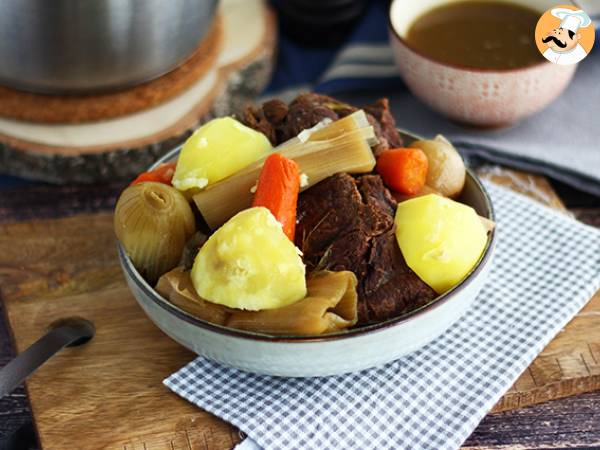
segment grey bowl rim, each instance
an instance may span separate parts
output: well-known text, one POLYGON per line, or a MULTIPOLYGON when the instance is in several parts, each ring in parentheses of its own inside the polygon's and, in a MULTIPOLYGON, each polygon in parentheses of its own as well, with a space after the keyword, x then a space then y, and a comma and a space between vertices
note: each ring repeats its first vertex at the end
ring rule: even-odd
MULTIPOLYGON (((117 244, 118 254, 121 266, 125 273, 145 295, 149 299, 168 313, 194 326, 216 333, 233 337, 250 340, 273 342, 299 343, 320 342, 348 339, 385 330, 417 319, 454 298, 474 280, 490 262, 496 242, 496 227, 489 233, 484 251, 478 262, 464 278, 456 285, 430 302, 416 309, 384 321, 357 328, 329 334, 304 336, 298 335, 281 336, 254 332, 232 328, 212 323, 194 316, 177 307, 164 298, 153 288, 146 281, 135 268, 118 239, 117 244)), ((467 176, 472 180, 483 195, 484 202, 489 213, 487 218, 495 221, 495 213, 491 199, 487 191, 479 179, 470 168, 466 168, 467 176)), ((161 164, 174 158, 181 150, 182 144, 168 152, 147 169, 152 170, 161 164)), ((399 130, 402 135, 414 140, 422 139, 421 137, 403 130, 399 130)))

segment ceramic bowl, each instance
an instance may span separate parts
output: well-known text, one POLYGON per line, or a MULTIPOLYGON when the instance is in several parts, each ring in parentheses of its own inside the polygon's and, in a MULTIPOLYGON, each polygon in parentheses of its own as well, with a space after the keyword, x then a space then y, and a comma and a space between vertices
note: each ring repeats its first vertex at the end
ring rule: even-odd
MULTIPOLYGON (((490 232, 482 258, 461 283, 422 308, 384 322, 344 332, 322 336, 308 337, 295 336, 279 337, 233 329, 213 324, 194 317, 170 303, 154 290, 137 272, 122 246, 118 243, 118 253, 127 283, 140 306, 160 329, 176 341, 196 353, 217 362, 246 371, 263 374, 288 377, 309 377, 335 375, 357 371, 381 365, 415 351, 434 339, 459 319, 476 298, 490 270, 496 232, 490 232)), ((489 196, 473 172, 468 171, 464 190, 460 200, 474 207, 479 214, 493 220, 494 216, 489 196)), ((178 157, 179 148, 159 160, 156 165, 178 157)), ((404 134, 405 142, 410 143, 415 137, 404 134)))
MULTIPOLYGON (((405 37, 412 23, 420 16, 433 8, 451 2, 447 0, 425 0, 421 1, 393 0, 389 12, 389 33, 395 61, 402 77, 413 94, 434 110, 458 122, 483 127, 503 127, 514 123, 541 110, 559 96, 570 82, 576 69, 576 65, 559 65, 551 63, 540 57, 540 62, 523 68, 500 70, 479 69, 439 62, 413 48, 406 42, 405 37)), ((500 0, 520 4, 539 11, 540 15, 546 10, 556 5, 556 0, 500 0)), ((535 39, 532 31, 531 39, 535 39)))

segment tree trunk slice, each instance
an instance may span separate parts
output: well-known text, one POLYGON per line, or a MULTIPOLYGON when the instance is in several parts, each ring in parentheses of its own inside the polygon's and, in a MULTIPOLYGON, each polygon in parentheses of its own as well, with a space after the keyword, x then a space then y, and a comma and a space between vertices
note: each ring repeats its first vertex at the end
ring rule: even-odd
MULTIPOLYGON (((33 212, 20 207, 31 189, 30 201, 25 202, 47 218, 0 225, 0 294, 6 307, 6 316, 11 326, 17 351, 21 352, 44 332, 48 324, 57 319, 74 315, 84 316, 96 324, 98 333, 88 345, 65 350, 53 358, 27 381, 28 394, 43 449, 145 449, 208 450, 229 449, 241 439, 234 427, 197 408, 166 389, 161 383, 163 379, 194 358, 193 354, 170 339, 154 326, 135 302, 122 277, 114 245, 111 208, 119 187, 113 184, 99 189, 92 187, 58 187, 12 190, 11 198, 0 202, 0 216, 3 220, 30 219, 33 212), (66 214, 75 215, 65 218, 51 218, 66 214), (80 214, 84 211, 97 211, 93 214, 80 214)), ((495 410, 505 410, 600 388, 600 297, 596 295, 534 361, 497 406, 495 410)), ((496 169, 482 173, 484 177, 533 197, 554 208, 562 205, 543 177, 496 169)))
POLYGON ((214 117, 238 112, 264 88, 271 75, 276 37, 275 16, 262 0, 223 0, 221 4, 223 39, 222 51, 211 69, 181 93, 159 105, 128 115, 99 122, 75 124, 44 124, 0 119, 0 170, 5 173, 56 183, 91 183, 106 180, 127 180, 144 170, 159 157, 182 142, 202 123, 214 117))
POLYGON ((220 14, 217 14, 210 30, 197 49, 185 62, 167 74, 155 79, 128 89, 88 95, 54 95, 31 93, 0 86, 0 117, 27 122, 34 122, 62 124, 70 124, 104 120, 134 113, 160 104, 182 92, 213 68, 222 46, 223 31, 220 14))

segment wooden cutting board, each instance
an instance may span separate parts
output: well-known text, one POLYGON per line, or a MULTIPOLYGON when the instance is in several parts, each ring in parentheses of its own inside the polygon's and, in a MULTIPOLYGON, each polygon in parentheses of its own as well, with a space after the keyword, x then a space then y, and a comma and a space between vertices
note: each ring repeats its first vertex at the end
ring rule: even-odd
MULTIPOLYGON (((164 378, 194 358, 193 354, 181 347, 157 329, 146 317, 127 289, 118 264, 112 229, 112 213, 106 212, 58 219, 27 221, 0 225, 0 294, 4 300, 17 351, 21 352, 41 335, 54 320, 71 316, 81 316, 94 321, 98 334, 85 346, 66 349, 52 359, 30 378, 26 385, 41 445, 44 450, 80 449, 167 450, 227 449, 241 439, 233 427, 188 403, 166 389, 161 383, 164 378)), ((547 400, 585 392, 600 388, 600 295, 597 294, 531 365, 497 406, 496 410, 516 408, 547 400)), ((556 208, 563 206, 544 179, 523 174, 488 171, 485 176, 532 196, 556 208)))

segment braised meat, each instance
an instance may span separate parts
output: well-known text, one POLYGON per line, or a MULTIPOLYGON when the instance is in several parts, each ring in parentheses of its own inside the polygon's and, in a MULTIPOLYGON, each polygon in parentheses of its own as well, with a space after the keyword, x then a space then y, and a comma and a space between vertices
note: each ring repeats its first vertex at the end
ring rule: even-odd
POLYGON ((388 149, 402 147, 403 143, 401 138, 397 130, 395 120, 389 109, 389 102, 387 98, 377 100, 374 104, 364 107, 365 111, 368 115, 367 118, 371 117, 375 120, 369 122, 374 126, 375 132, 379 140, 379 144, 372 149, 377 157, 382 152, 388 149))
MULTIPOLYGON (((263 133, 267 136, 273 145, 277 145, 296 136, 302 131, 315 125, 326 118, 334 120, 344 117, 358 109, 328 96, 314 93, 301 94, 288 105, 280 100, 271 100, 258 107, 247 107, 241 119, 246 125, 263 133)), ((402 141, 396 128, 395 121, 389 110, 389 104, 387 99, 380 99, 373 104, 364 108, 369 122, 373 127, 380 144, 372 149, 376 155, 388 149, 402 146, 402 141)))
POLYGON ((301 194, 298 205, 296 237, 296 244, 302 250, 308 270, 349 270, 355 273, 359 281, 358 289, 359 303, 359 324, 379 322, 414 309, 431 301, 437 294, 414 274, 406 264, 395 240, 393 219, 396 203, 378 175, 366 175, 355 178, 347 174, 338 174, 324 180, 301 194))
MULTIPOLYGON (((436 293, 416 276, 407 265, 397 245, 394 234, 394 215, 396 203, 378 175, 366 175, 355 178, 347 174, 337 174, 317 184, 300 195, 297 214, 296 244, 302 250, 308 270, 351 270, 358 277, 359 311, 359 324, 379 322, 424 305, 436 297, 436 293)), ((280 100, 271 100, 258 107, 247 107, 242 119, 245 124, 265 134, 274 146, 298 135, 302 130, 312 127, 326 118, 334 120, 347 116, 358 109, 327 96, 313 93, 300 95, 288 105, 280 100)), ((402 141, 397 131, 394 118, 390 113, 388 99, 381 99, 364 109, 380 143, 372 149, 376 156, 388 149, 402 146, 402 141)))

